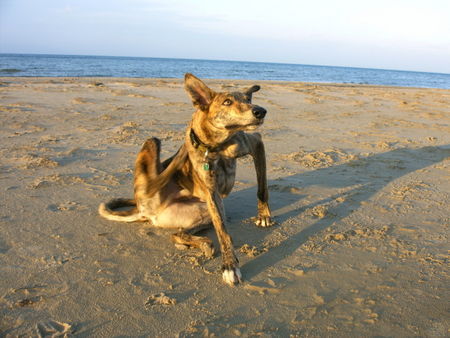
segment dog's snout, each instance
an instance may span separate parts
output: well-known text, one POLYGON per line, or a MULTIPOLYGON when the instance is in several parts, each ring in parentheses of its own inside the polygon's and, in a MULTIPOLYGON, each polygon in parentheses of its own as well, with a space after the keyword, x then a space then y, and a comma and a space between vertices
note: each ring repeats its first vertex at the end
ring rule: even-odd
POLYGON ((263 108, 258 106, 254 106, 252 109, 252 112, 255 117, 260 119, 264 118, 267 112, 266 109, 263 108))

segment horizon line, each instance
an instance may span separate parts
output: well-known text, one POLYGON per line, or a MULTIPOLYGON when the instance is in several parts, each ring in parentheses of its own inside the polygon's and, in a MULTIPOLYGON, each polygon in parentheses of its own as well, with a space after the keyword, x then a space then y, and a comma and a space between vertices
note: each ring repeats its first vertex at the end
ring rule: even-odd
POLYGON ((43 53, 27 53, 5 52, 0 52, 0 56, 3 55, 24 55, 47 56, 64 56, 87 57, 100 57, 123 58, 159 59, 182 60, 204 61, 217 62, 234 62, 270 64, 287 65, 305 66, 316 67, 339 68, 362 69, 368 70, 387 71, 401 72, 420 73, 432 74, 445 75, 450 75, 450 73, 425 71, 411 70, 393 69, 385 68, 363 67, 352 66, 332 65, 325 65, 309 64, 286 62, 262 61, 236 60, 221 60, 217 59, 197 58, 175 57, 146 56, 135 56, 113 55, 101 55, 79 54, 65 54, 43 53))

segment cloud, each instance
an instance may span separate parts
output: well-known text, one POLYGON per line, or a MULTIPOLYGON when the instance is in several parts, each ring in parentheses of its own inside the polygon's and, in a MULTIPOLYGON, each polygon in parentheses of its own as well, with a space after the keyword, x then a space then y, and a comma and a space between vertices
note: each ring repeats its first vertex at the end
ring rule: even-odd
POLYGON ((327 41, 363 42, 372 41, 376 43, 406 43, 412 44, 432 43, 450 46, 450 21, 448 17, 450 10, 450 5, 442 1, 431 1, 427 2, 398 0, 399 1, 380 0, 375 3, 370 3, 352 0, 343 0, 339 2, 327 0, 307 1, 279 0, 275 2, 265 0, 253 1, 229 0, 225 2, 198 0, 191 1, 169 0, 164 2, 164 11, 170 14, 170 21, 191 31, 212 33, 241 37, 274 39, 282 41, 302 41, 312 39, 327 41), (437 2, 440 6, 431 6, 437 2))

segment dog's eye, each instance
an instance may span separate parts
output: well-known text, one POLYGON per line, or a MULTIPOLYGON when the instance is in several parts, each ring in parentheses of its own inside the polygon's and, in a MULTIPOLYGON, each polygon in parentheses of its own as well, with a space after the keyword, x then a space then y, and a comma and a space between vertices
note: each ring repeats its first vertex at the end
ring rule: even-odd
POLYGON ((232 102, 230 99, 226 99, 223 103, 223 105, 228 106, 229 106, 233 103, 232 102))

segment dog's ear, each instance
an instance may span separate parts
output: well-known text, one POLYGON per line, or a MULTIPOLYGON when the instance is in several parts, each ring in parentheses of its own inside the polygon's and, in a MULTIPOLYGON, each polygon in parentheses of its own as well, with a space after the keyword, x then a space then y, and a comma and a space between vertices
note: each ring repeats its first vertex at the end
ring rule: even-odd
POLYGON ((248 97, 251 102, 252 99, 252 94, 255 92, 259 91, 261 87, 258 85, 253 85, 253 86, 245 90, 244 89, 244 94, 248 97))
POLYGON ((192 74, 186 72, 185 77, 185 89, 188 93, 192 99, 193 105, 203 111, 207 111, 209 106, 211 103, 216 93, 213 91, 205 84, 199 79, 192 74))

